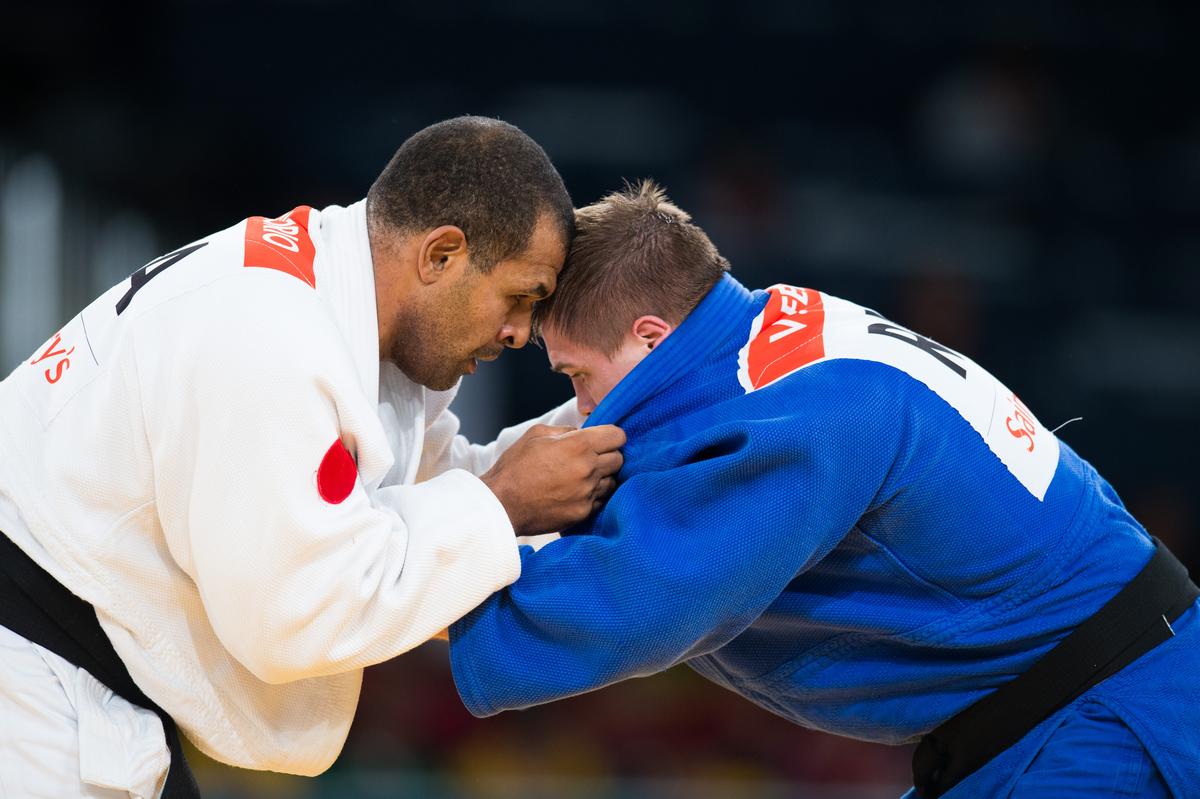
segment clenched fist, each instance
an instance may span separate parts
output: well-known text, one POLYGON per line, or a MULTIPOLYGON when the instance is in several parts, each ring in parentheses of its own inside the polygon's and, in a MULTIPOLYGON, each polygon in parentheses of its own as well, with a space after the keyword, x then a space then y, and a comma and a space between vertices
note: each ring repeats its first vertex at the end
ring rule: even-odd
POLYGON ((505 507, 517 535, 531 535, 558 531, 589 516, 614 489, 614 476, 624 462, 618 449, 625 444, 625 433, 615 426, 605 425, 582 429, 535 425, 511 446, 481 478, 505 507))

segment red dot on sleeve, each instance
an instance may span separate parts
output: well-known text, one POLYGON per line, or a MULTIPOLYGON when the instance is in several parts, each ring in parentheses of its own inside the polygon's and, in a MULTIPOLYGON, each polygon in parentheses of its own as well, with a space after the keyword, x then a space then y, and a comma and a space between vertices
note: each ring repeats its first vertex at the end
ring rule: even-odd
POLYGON ((322 499, 331 504, 338 504, 344 501, 350 494, 357 478, 357 468, 352 456, 339 439, 334 441, 324 456, 317 471, 317 488, 322 499))

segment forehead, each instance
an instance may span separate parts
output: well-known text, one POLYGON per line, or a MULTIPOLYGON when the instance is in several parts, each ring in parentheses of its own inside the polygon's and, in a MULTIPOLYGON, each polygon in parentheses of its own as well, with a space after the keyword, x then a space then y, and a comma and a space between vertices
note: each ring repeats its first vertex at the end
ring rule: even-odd
POLYGON ((499 262, 493 271, 499 276, 515 282, 528 281, 537 281, 548 282, 550 289, 564 263, 568 244, 559 228, 548 215, 541 215, 530 238, 529 244, 524 252, 499 262))
POLYGON ((609 361, 603 353, 586 345, 576 342, 562 334, 554 328, 548 327, 542 331, 542 338, 546 349, 547 355, 552 367, 592 368, 609 361))

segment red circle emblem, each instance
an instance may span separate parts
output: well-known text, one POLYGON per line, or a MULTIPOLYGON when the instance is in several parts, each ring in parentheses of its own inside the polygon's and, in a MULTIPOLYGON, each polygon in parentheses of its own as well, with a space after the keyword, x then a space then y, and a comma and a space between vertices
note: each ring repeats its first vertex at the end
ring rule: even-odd
POLYGON ((339 439, 334 441, 324 456, 317 471, 317 488, 322 499, 332 504, 339 504, 349 496, 357 479, 357 469, 354 459, 339 439))

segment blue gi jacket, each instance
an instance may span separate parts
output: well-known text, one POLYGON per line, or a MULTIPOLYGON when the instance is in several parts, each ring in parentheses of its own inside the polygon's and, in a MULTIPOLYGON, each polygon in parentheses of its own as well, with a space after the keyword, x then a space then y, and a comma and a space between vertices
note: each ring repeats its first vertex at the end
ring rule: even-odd
MULTIPOLYGON (((595 518, 537 552, 524 551, 522 577, 451 627, 451 663, 460 695, 471 712, 481 716, 559 699, 685 662, 702 675, 803 726, 881 743, 909 743, 1025 669, 1115 594, 1149 560, 1153 543, 1099 474, 1039 422, 1018 398, 969 359, 841 299, 788 285, 751 293, 727 275, 664 343, 647 356, 599 405, 587 423, 619 423, 629 436, 617 491, 595 518)), ((1083 696, 1106 703, 1141 737, 1177 796, 1200 790, 1200 698, 1193 680, 1200 672, 1200 636, 1194 606, 1174 625, 1180 634, 1083 696)), ((957 787, 952 795, 995 795, 1029 763, 1061 712, 957 787)))

